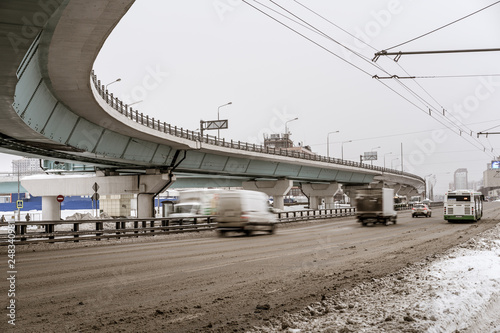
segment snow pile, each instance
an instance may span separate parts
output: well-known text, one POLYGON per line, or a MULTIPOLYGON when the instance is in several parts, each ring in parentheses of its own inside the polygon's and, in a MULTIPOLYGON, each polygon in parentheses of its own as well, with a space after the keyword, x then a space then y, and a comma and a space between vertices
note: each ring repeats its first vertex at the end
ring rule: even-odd
POLYGON ((288 314, 276 320, 272 320, 263 327, 257 327, 250 332, 292 332, 296 333, 313 332, 423 332, 500 332, 500 251, 500 224, 496 227, 450 251, 440 257, 436 256, 428 257, 426 261, 413 264, 397 273, 378 279, 363 283, 350 290, 346 290, 333 297, 323 297, 322 301, 310 305, 298 313, 288 314))

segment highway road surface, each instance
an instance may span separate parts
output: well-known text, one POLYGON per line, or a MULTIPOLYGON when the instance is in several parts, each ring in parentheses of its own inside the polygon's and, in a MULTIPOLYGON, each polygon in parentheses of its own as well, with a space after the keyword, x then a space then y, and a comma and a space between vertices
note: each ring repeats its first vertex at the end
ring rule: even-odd
MULTIPOLYGON (((211 231, 189 236, 157 236, 153 239, 71 243, 16 246, 16 332, 237 332, 259 325, 264 325, 270 318, 301 309, 309 304, 363 281, 393 273, 410 263, 419 261, 463 242, 498 223, 500 203, 486 203, 486 214, 478 223, 448 223, 443 220, 442 207, 434 208, 432 218, 411 218, 410 212, 400 212, 396 225, 363 227, 352 217, 311 222, 296 223, 279 228, 275 235, 257 235, 246 237, 237 234, 221 238, 211 231)), ((4 274, 6 270, 7 252, 4 247, 1 251, 4 274)), ((4 332, 10 329, 4 313, 0 331, 4 332)), ((3 278, 2 291, 6 295, 7 284, 3 278)))

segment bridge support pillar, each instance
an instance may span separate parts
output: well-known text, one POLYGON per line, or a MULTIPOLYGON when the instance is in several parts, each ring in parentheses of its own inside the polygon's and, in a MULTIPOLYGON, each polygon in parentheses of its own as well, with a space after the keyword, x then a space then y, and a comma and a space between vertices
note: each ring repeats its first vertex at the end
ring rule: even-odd
POLYGON ((137 218, 146 218, 155 217, 155 210, 154 199, 156 195, 165 190, 175 181, 175 176, 172 175, 172 178, 169 178, 169 174, 148 174, 145 176, 139 177, 139 183, 138 185, 139 193, 137 193, 137 218))
MULTIPOLYGON (((71 196, 92 195, 94 192, 94 185, 98 184, 98 195, 104 195, 137 194, 137 218, 149 218, 154 217, 154 197, 158 194, 167 189, 175 180, 175 176, 168 173, 163 173, 157 169, 147 169, 146 174, 121 176, 115 175, 101 175, 93 177, 77 177, 53 175, 45 177, 26 177, 21 181, 23 186, 33 195, 42 197, 42 209, 43 219, 60 219, 60 214, 59 204, 56 199, 57 195, 71 196)), ((100 205, 100 209, 106 210, 105 205, 100 205)))
POLYGON ((140 218, 144 218, 153 217, 155 216, 154 211, 154 194, 146 193, 141 193, 137 194, 137 217, 140 218))
POLYGON ((277 209, 284 210, 284 196, 289 192, 293 185, 293 180, 280 179, 280 180, 247 181, 242 183, 243 188, 246 190, 251 190, 263 192, 268 195, 273 197, 273 207, 277 209))
POLYGON ((43 196, 42 199, 42 220, 59 220, 61 217, 60 203, 57 201, 56 196, 43 196))
POLYGON ((401 186, 397 192, 395 192, 396 194, 404 196, 407 196, 409 200, 409 196, 413 194, 409 194, 414 190, 412 187, 406 186, 401 186))
POLYGON ((356 190, 360 189, 364 189, 368 187, 366 186, 357 186, 343 185, 343 190, 345 194, 349 197, 350 201, 350 205, 354 207, 355 204, 356 190))
POLYGON ((334 196, 340 187, 340 183, 321 184, 323 183, 302 183, 302 190, 305 195, 309 197, 309 207, 312 209, 318 209, 318 207, 321 203, 321 198, 325 200, 325 209, 334 209, 334 196))

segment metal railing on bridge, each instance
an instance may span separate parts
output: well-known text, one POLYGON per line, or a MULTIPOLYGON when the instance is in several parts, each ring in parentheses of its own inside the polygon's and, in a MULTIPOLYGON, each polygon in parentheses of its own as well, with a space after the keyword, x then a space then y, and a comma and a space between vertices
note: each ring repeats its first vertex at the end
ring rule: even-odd
POLYGON ((92 70, 91 77, 92 81, 98 93, 108 105, 129 119, 149 128, 180 138, 205 143, 210 145, 261 153, 276 155, 309 160, 343 165, 404 175, 424 181, 422 178, 413 174, 388 168, 370 165, 342 159, 327 157, 315 154, 309 154, 278 148, 272 148, 261 145, 245 142, 221 139, 207 134, 202 136, 200 132, 190 130, 175 126, 141 113, 125 103, 110 93, 97 77, 92 70))

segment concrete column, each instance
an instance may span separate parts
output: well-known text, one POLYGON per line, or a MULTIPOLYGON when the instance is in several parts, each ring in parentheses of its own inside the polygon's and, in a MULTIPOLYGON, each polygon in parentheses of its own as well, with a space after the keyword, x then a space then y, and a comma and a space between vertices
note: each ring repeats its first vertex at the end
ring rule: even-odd
POLYGON ((154 194, 144 193, 139 193, 137 196, 137 217, 140 218, 148 218, 153 217, 155 216, 154 211, 154 194))
POLYGON ((43 196, 42 199, 42 220, 59 220, 61 217, 60 204, 57 200, 57 196, 43 196))
POLYGON ((417 196, 421 194, 417 191, 417 190, 413 188, 413 189, 409 191, 407 195, 408 197, 409 200, 411 196, 417 196))
POLYGON ((328 209, 334 209, 335 207, 335 205, 334 196, 326 196, 325 199, 325 208, 328 209))
POLYGON ((355 186, 343 185, 343 190, 345 194, 349 197, 351 206, 355 207, 355 203, 356 191, 359 189, 364 189, 368 187, 364 186, 355 186))
POLYGON ((273 197, 273 207, 277 209, 284 210, 284 196, 289 192, 293 185, 293 180, 280 179, 282 180, 258 181, 247 181, 242 183, 242 187, 246 190, 251 190, 263 192, 268 195, 273 197))
POLYGON ((309 208, 314 209, 318 209, 318 208, 321 203, 321 197, 317 196, 312 196, 308 195, 309 199, 309 208))
POLYGON ((154 208, 155 210, 154 200, 155 194, 165 190, 172 185, 176 178, 173 175, 171 180, 168 174, 158 174, 154 175, 147 175, 139 176, 139 192, 137 195, 137 218, 148 218, 155 217, 154 208), (171 184, 167 187, 165 187, 169 183, 171 184))
POLYGON ((65 196, 84 195, 93 195, 93 186, 96 182, 99 186, 98 193, 101 195, 137 194, 137 209, 139 218, 147 218, 154 217, 154 195, 166 189, 168 184, 172 184, 175 180, 175 175, 170 180, 170 174, 166 173, 161 173, 159 169, 146 170, 146 174, 138 175, 118 176, 114 175, 95 177, 81 177, 61 176, 53 175, 45 177, 26 177, 21 181, 24 188, 28 190, 32 195, 39 196, 45 199, 41 202, 46 206, 43 209, 44 219, 59 219, 59 215, 55 213, 55 208, 60 209, 55 198, 59 193, 65 196), (49 199, 44 198, 53 198, 53 202, 49 199))
POLYGON ((334 209, 334 196, 339 189, 341 184, 335 182, 335 183, 324 184, 322 183, 302 183, 302 190, 305 195, 309 197, 310 205, 310 209, 318 209, 319 204, 321 203, 321 199, 324 198, 325 200, 325 209, 334 209))

